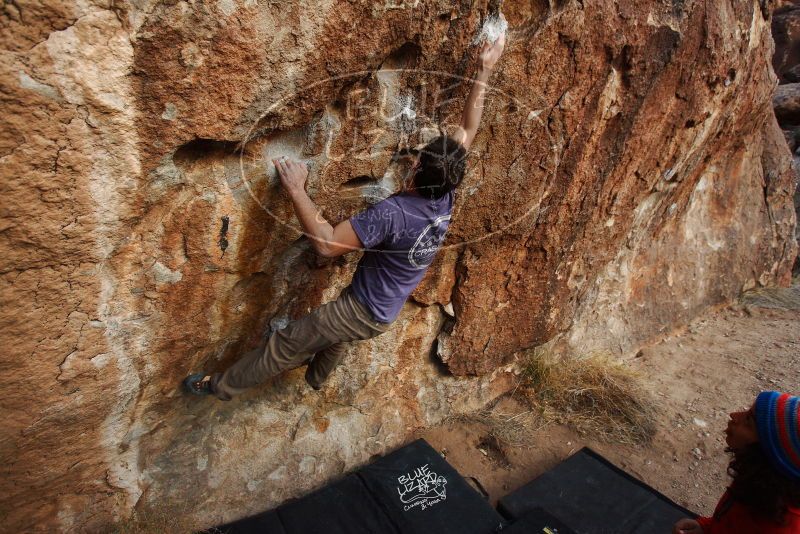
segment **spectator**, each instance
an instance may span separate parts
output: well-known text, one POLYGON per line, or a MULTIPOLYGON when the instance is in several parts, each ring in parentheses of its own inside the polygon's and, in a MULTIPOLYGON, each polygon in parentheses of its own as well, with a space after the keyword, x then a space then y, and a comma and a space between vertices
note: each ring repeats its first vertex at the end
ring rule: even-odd
POLYGON ((717 505, 713 516, 679 520, 673 527, 673 534, 800 534, 800 397, 774 392, 761 392, 748 410, 731 413, 726 432, 727 451, 733 455, 727 471, 733 480, 717 505))

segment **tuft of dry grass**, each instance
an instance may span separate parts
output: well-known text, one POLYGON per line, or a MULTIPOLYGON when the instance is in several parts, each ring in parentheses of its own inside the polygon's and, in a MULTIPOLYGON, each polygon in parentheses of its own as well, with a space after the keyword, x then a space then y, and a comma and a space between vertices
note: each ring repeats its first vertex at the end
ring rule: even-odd
POLYGON ((449 417, 448 421, 480 424, 486 427, 490 436, 494 437, 498 441, 513 447, 528 445, 534 432, 542 426, 533 412, 529 411, 513 414, 499 413, 489 409, 485 409, 476 412, 456 415, 449 417))
POLYGON ((626 444, 644 444, 650 442, 656 430, 657 404, 654 397, 648 389, 641 374, 603 352, 581 359, 563 359, 559 361, 550 361, 542 355, 532 354, 526 366, 522 393, 538 412, 544 421, 569 425, 583 435, 605 441, 626 444))

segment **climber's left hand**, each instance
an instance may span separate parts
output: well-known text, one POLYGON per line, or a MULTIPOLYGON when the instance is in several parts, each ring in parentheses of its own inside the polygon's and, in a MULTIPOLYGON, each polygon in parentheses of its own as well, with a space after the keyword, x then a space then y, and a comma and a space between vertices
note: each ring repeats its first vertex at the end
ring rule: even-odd
POLYGON ((276 168, 283 186, 287 191, 291 195, 296 193, 305 191, 305 185, 308 175, 308 169, 305 163, 293 161, 285 156, 280 158, 274 158, 272 161, 276 168))
MULTIPOLYGON (((506 38, 505 32, 504 31, 494 43, 485 42, 479 53, 479 68, 485 71, 491 72, 502 54, 505 46, 506 38)), ((501 14, 501 18, 506 19, 501 14)))

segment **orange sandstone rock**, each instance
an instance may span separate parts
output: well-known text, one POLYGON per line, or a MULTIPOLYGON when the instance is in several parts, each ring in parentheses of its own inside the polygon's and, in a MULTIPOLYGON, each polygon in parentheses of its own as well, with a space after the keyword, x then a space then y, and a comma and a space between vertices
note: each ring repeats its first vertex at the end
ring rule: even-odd
POLYGON ((486 111, 456 204, 447 246, 388 334, 354 346, 322 392, 312 392, 295 370, 229 404, 185 398, 177 387, 188 371, 221 369, 275 328, 334 297, 350 281, 358 255, 327 261, 315 257, 274 177, 269 158, 285 154, 311 164, 310 194, 334 222, 396 190, 408 166, 396 150, 418 145, 459 118, 474 60, 470 44, 493 2, 475 2, 472 10, 441 1, 336 2, 220 0, 216 2, 148 2, 79 5, 55 0, 41 5, 6 4, 0 81, 5 125, 0 131, 0 157, 3 161, 1 371, 3 380, 0 501, 4 526, 22 531, 101 531, 139 507, 176 505, 202 528, 264 509, 304 492, 403 442, 413 429, 482 405, 513 387, 515 353, 540 344, 568 354, 606 349, 623 356, 750 286, 786 283, 796 252, 790 156, 770 106, 774 85, 769 13, 752 2, 534 2, 505 0, 511 38, 491 82, 486 111))

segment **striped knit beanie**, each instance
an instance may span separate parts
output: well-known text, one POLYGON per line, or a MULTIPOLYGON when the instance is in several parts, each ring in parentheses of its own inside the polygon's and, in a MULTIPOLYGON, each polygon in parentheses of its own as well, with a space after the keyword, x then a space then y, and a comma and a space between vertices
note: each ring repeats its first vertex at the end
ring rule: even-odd
POLYGON ((777 469, 792 480, 800 481, 800 397, 772 391, 765 391, 758 395, 755 405, 755 416, 759 439, 763 450, 777 469))

